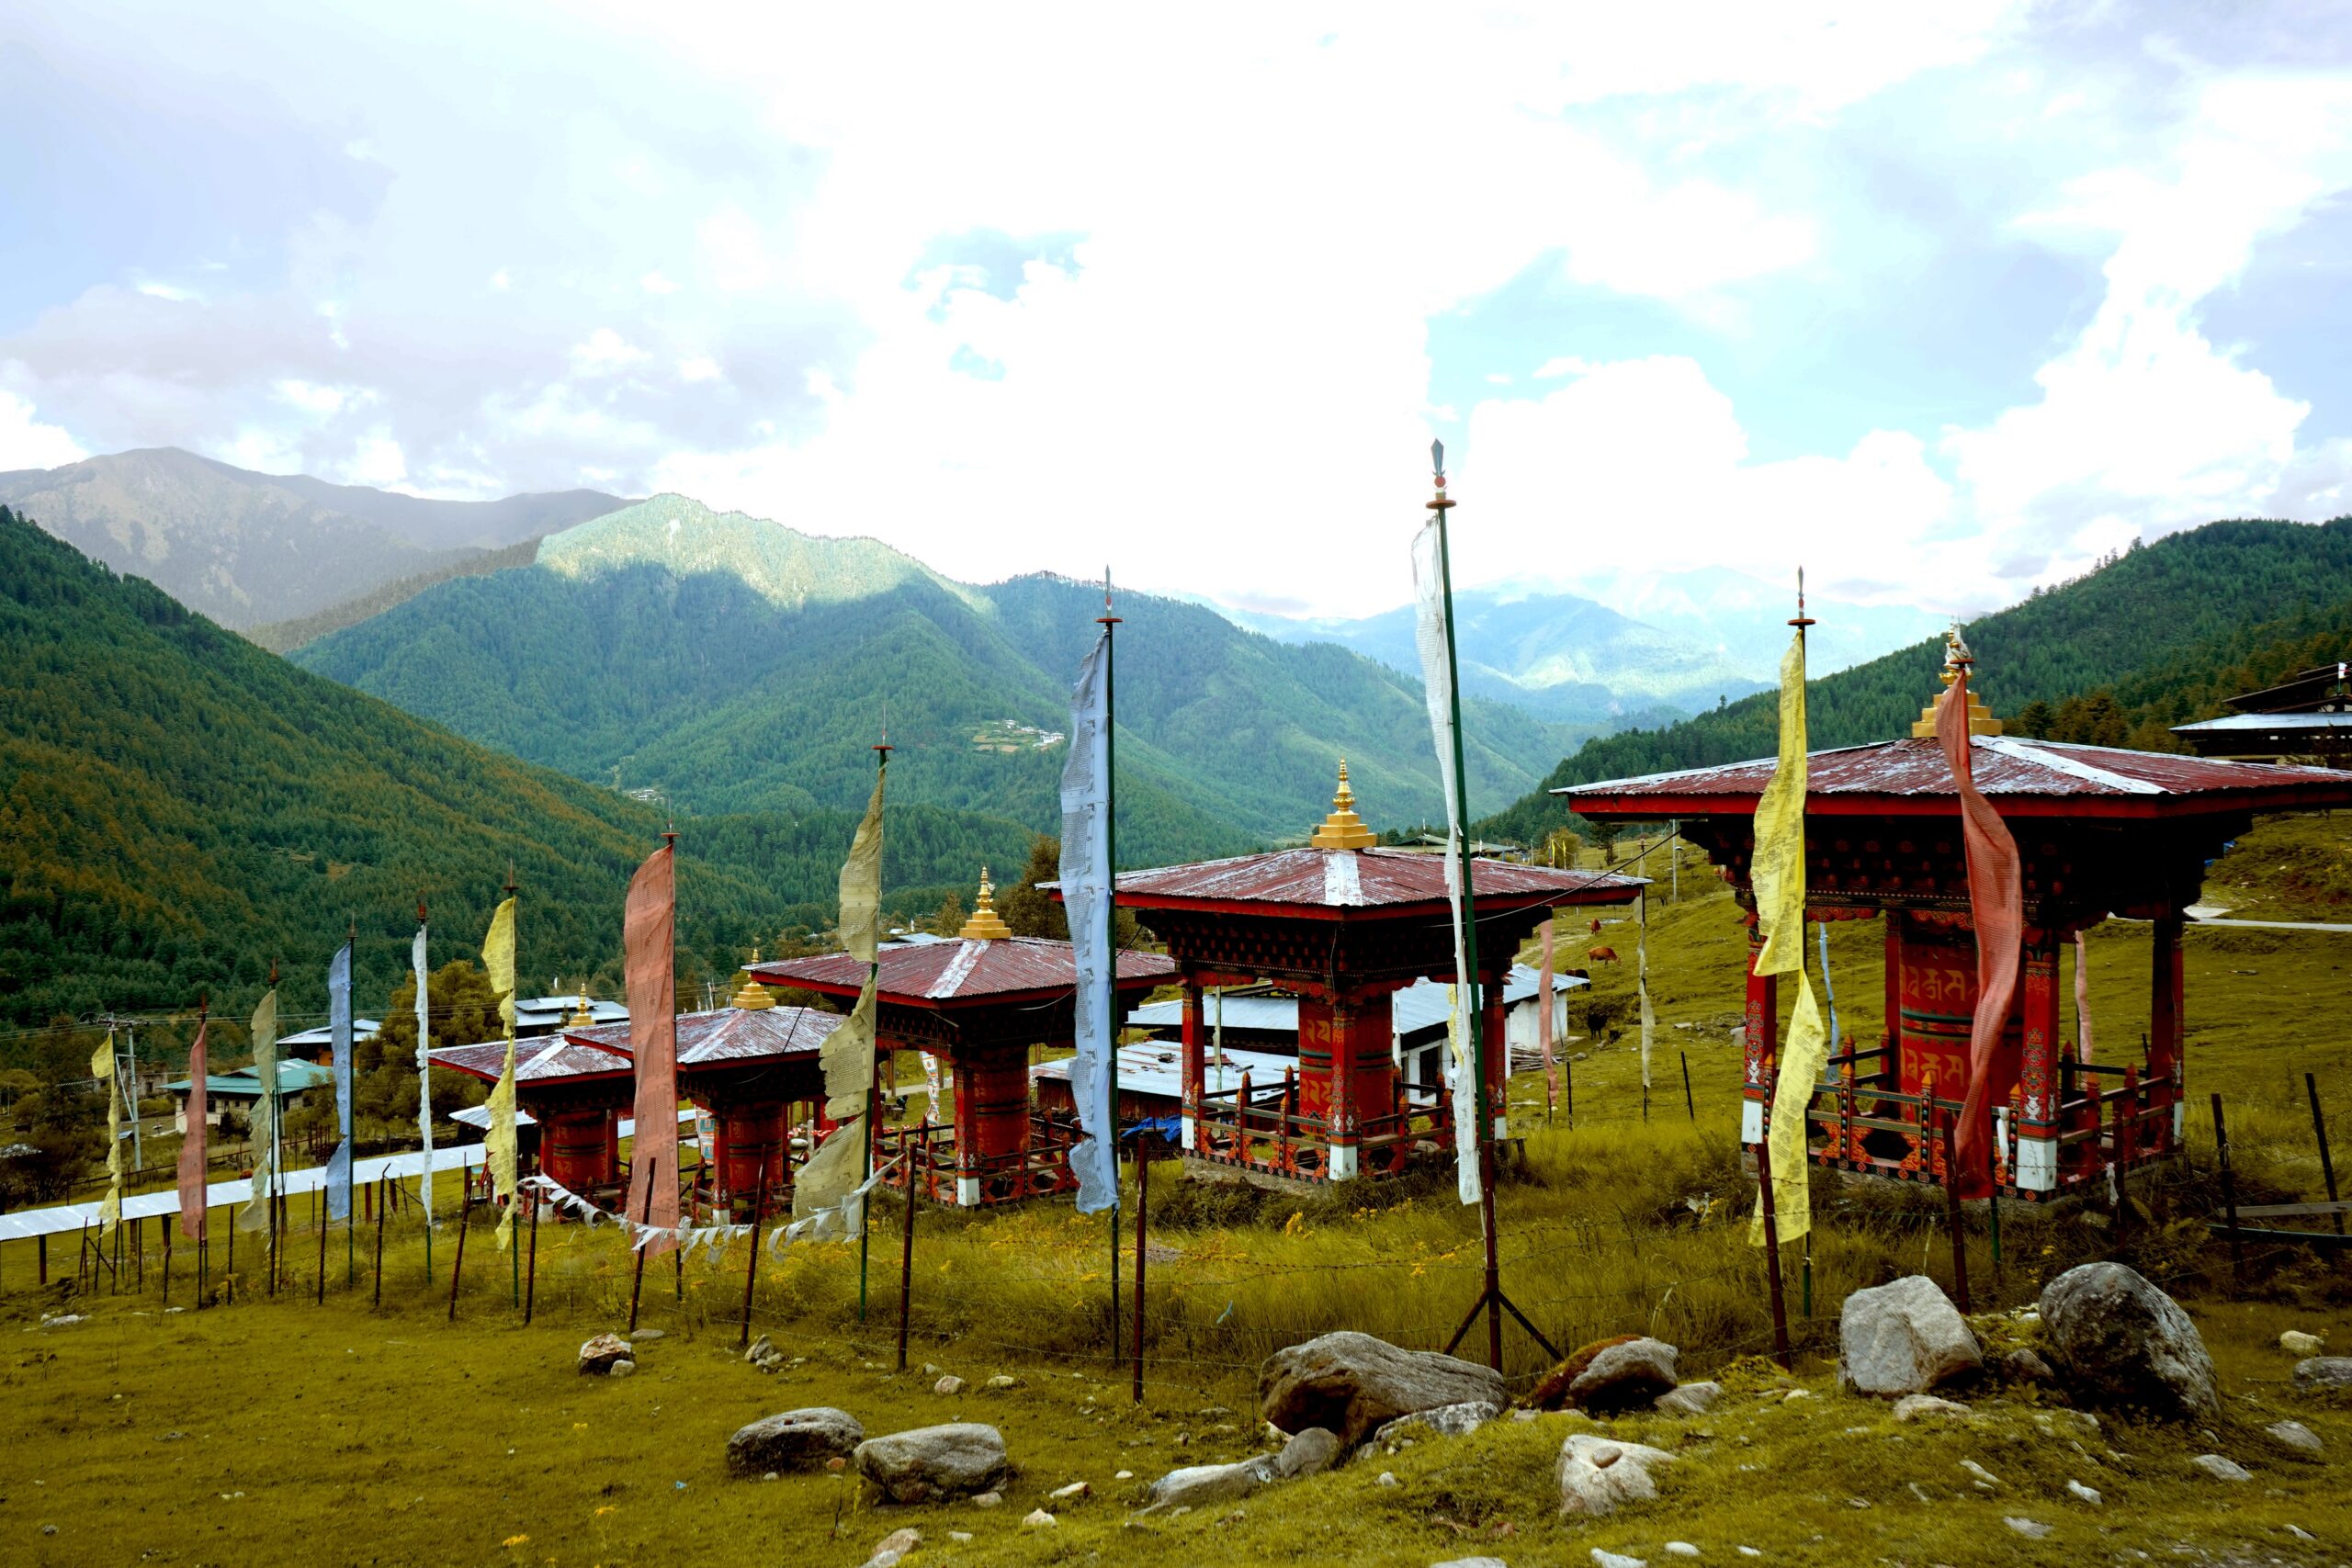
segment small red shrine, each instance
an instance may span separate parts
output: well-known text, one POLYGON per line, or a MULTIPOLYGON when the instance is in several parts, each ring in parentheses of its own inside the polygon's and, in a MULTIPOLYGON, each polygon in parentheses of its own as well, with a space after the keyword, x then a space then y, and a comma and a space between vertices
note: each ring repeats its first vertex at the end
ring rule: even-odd
MULTIPOLYGON (((1996 1189, 2004 1195, 2039 1201, 2104 1181, 2177 1149, 2182 1129, 2185 1033, 2181 930, 2209 863, 2259 814, 2352 805, 2352 772, 2235 762, 2008 737, 1971 694, 1970 724, 1974 781, 2014 835, 2021 860, 2025 923, 2020 979, 1991 1086, 1996 1189), (2084 1062, 2062 1027, 2060 947, 2110 916, 2150 922, 2150 1029, 2143 1060, 2084 1062)), ((1811 753, 1807 761, 1805 867, 1808 921, 1884 919, 1884 1031, 1875 1049, 1837 1048, 1808 1110, 1811 1158, 1831 1168, 1940 1182, 1946 1176, 1940 1129, 1956 1117, 1970 1088, 1969 1043, 1977 1003, 1978 973, 1956 785, 1935 735, 1931 707, 1906 739, 1811 753)), ((1750 863, 1757 801, 1778 764, 1770 759, 1557 789, 1580 815, 1600 821, 1679 820, 1681 834, 1708 851, 1746 910, 1750 942, 1742 1140, 1752 1146, 1764 1137, 1778 1053, 1778 976, 1758 976, 1750 863)), ((1954 643, 1944 679, 1949 686, 1965 655, 1954 643)))
MULTIPOLYGON (((1263 1181, 1329 1182, 1403 1170, 1419 1147, 1452 1151, 1452 1103, 1442 1086, 1406 1085, 1394 1061, 1391 996, 1426 976, 1451 980, 1456 969, 1443 854, 1380 846, 1359 816, 1343 761, 1332 811, 1302 848, 1119 874, 1115 898, 1162 940, 1182 973, 1182 1145, 1192 1164, 1263 1181), (1204 988, 1268 983, 1298 998, 1298 1063, 1277 1104, 1261 1106, 1262 1083, 1211 1093, 1204 1088, 1204 988)), ((1478 858, 1472 863, 1486 1066, 1497 1136, 1507 1135, 1505 983, 1519 947, 1558 907, 1625 904, 1644 884, 1637 878, 1478 858)))
MULTIPOLYGON (((618 1188, 618 1124, 628 1113, 633 1099, 634 1064, 628 1055, 577 1042, 561 1033, 515 1043, 516 1108, 538 1123, 541 1169, 557 1182, 583 1196, 608 1196, 618 1188)), ((495 1084, 501 1077, 507 1045, 503 1040, 431 1050, 432 1064, 495 1084)))
MULTIPOLYGON (((888 943, 877 950, 877 1048, 927 1051, 945 1059, 953 1072, 953 1123, 876 1128, 876 1160, 883 1163, 909 1151, 922 1193, 934 1201, 978 1208, 1076 1190, 1067 1157, 1075 1132, 1065 1120, 1041 1116, 1031 1109, 1029 1058, 1033 1045, 1060 1045, 1074 1038, 1076 964, 1069 942, 1014 936, 992 906, 993 890, 984 869, 976 910, 956 939, 888 943)), ((866 965, 850 953, 835 953, 749 965, 755 981, 854 1000, 866 980, 866 965)), ((1115 986, 1121 1010, 1175 977, 1176 964, 1157 953, 1120 952, 1115 986)))

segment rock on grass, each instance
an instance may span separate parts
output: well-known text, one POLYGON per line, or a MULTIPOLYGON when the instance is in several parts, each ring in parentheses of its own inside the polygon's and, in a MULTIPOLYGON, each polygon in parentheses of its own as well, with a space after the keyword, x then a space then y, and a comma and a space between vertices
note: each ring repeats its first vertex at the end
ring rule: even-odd
POLYGON ((743 1426, 728 1439, 727 1461, 729 1470, 738 1475, 823 1469, 830 1459, 853 1453, 865 1438, 861 1424, 846 1412, 831 1407, 809 1407, 783 1412, 743 1426))
POLYGON ((1263 1365, 1259 1378, 1262 1416, 1286 1433, 1319 1427, 1337 1433, 1345 1448, 1352 1449, 1381 1426, 1398 1417, 1445 1405, 1481 1402, 1501 1407, 1510 1403, 1503 1377, 1491 1369, 1434 1352, 1407 1350, 1365 1334, 1341 1331, 1275 1352, 1263 1365))
POLYGON ((1841 1312, 1838 1372, 1841 1387, 1863 1394, 1892 1396, 1921 1393, 1979 1371, 1983 1362, 1983 1350, 1973 1331, 1939 1287, 1925 1276, 1910 1276, 1882 1286, 1855 1291, 1847 1297, 1841 1312))
POLYGON ((2073 1268, 2044 1287, 2039 1310, 2050 1359, 2077 1398, 2092 1404, 2142 1410, 2175 1420, 2209 1416, 2218 1408, 2213 1366, 2195 1325, 2176 1303, 2132 1269, 2115 1262, 2098 1262, 2073 1268))
POLYGON ((999 1491, 1012 1472, 1001 1435, 993 1427, 974 1423, 954 1423, 909 1430, 863 1441, 853 1451, 856 1468, 893 1503, 916 1503, 972 1496, 999 1491))

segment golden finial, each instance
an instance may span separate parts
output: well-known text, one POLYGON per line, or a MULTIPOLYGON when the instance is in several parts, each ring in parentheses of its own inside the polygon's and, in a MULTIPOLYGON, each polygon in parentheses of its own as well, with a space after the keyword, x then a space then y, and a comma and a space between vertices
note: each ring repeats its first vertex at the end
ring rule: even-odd
POLYGON ((984 863, 981 870, 975 909, 957 933, 962 940, 993 940, 1010 938, 1013 933, 993 907, 992 898, 994 890, 988 868, 984 863))
POLYGON ((566 1029, 580 1029, 593 1026, 595 1021, 589 1005, 589 997, 584 985, 578 994, 576 1010, 567 1022, 566 1029))
POLYGON ((1356 811, 1346 762, 1343 756, 1339 764, 1338 784, 1333 801, 1333 810, 1310 836, 1309 846, 1313 848, 1355 850, 1376 845, 1378 837, 1363 821, 1356 811))
MULTIPOLYGON (((730 999, 730 1006, 741 1010, 763 1010, 775 1006, 774 997, 762 983, 749 974, 747 965, 746 982, 730 999)), ((759 947, 754 943, 749 963, 754 965, 761 962, 759 947)))
MULTIPOLYGON (((1962 636, 1962 624, 1956 617, 1951 624, 1945 637, 1945 660, 1939 678, 1947 690, 1958 681, 1962 671, 1972 670, 1976 659, 1962 636)), ((1989 713, 1972 682, 1968 696, 1968 719, 1970 735, 1997 735, 2002 733, 2002 723, 1989 713)), ((1920 719, 1912 727, 1911 736, 1916 739, 1932 739, 1936 736, 1935 704, 1931 703, 1923 708, 1920 719)))

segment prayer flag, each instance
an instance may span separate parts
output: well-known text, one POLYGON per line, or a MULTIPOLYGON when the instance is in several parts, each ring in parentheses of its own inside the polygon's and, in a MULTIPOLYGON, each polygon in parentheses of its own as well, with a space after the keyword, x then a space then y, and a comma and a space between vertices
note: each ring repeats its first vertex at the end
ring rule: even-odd
MULTIPOLYGON (((679 1224, 677 1096, 675 1085, 674 847, 667 843, 646 860, 631 879, 624 908, 624 964, 635 1082, 631 1177, 624 1211, 626 1217, 673 1232, 679 1224)), ((657 1237, 648 1245, 657 1257, 674 1244, 657 1237)))
MULTIPOLYGON (((1804 811, 1808 786, 1804 637, 1798 628, 1781 665, 1779 757, 1775 772, 1759 797, 1755 818, 1752 878, 1758 926, 1764 941, 1753 966, 1756 975, 1792 976, 1792 998, 1787 1039, 1778 1051, 1769 1143, 1778 1239, 1784 1243, 1804 1235, 1811 1226, 1805 1114, 1830 1049, 1821 1014, 1804 971, 1805 925, 1804 811)), ((1763 1239, 1760 1196, 1749 1239, 1760 1247, 1763 1239)))
POLYGON ((2094 1063, 2093 1033, 2089 1000, 2088 953, 2086 930, 2074 931, 2075 963, 2074 992, 2077 1017, 2077 1058, 2082 1066, 2089 1066, 2094 1063))
POLYGON ((505 1048, 500 1077, 485 1101, 490 1119, 484 1140, 485 1159, 496 1195, 506 1201, 495 1235, 502 1251, 510 1246, 517 1190, 515 1097, 515 900, 511 895, 498 906, 483 944, 483 960, 492 991, 498 996, 505 1048))
POLYGON ((250 1118, 248 1140, 253 1162, 252 1197, 237 1221, 238 1229, 253 1232, 270 1228, 269 1204, 274 1193, 277 1156, 277 1119, 278 1076, 277 1054, 277 998, 274 987, 260 1000, 250 1024, 254 1060, 253 1067, 260 1089, 250 1118))
POLYGON ((1083 1213, 1118 1206, 1117 1148, 1113 1094, 1115 1041, 1114 886, 1110 698, 1111 628, 1106 625, 1082 664, 1072 693, 1071 739, 1061 786, 1060 886, 1069 929, 1076 976, 1072 1090, 1083 1136, 1070 1153, 1070 1166, 1080 1183, 1075 1206, 1083 1213))
POLYGON ((817 1239, 863 1235, 865 1194, 871 1186, 868 1116, 876 1068, 875 1038, 877 1004, 875 973, 878 936, 886 767, 880 771, 838 881, 839 929, 846 952, 868 965, 868 975, 849 1018, 828 1037, 819 1051, 828 1095, 826 1112, 839 1125, 797 1175, 794 1191, 795 1231, 817 1239))
POLYGON ((353 949, 347 941, 331 962, 328 979, 332 1068, 335 1093, 339 1141, 327 1164, 324 1178, 327 1213, 330 1219, 349 1220, 353 1124, 351 965, 353 949))
POLYGON ((1555 1035, 1555 919, 1547 919, 1541 929, 1542 949, 1540 974, 1541 1009, 1539 1014, 1539 1045, 1550 1099, 1555 1103, 1560 1095, 1561 1086, 1555 1035))
POLYGON ((429 1077, 430 1071, 429 995, 427 956, 427 925, 421 920, 413 943, 412 959, 414 980, 414 1008, 417 1032, 416 1060, 419 1081, 419 1126, 424 1157, 419 1179, 421 1202, 428 1226, 433 1223, 434 1206, 433 1178, 433 1134, 429 1077))
POLYGON ((1957 679, 1939 700, 1936 716, 1937 738, 1951 771, 1960 797, 1972 921, 1975 931, 1979 987, 1971 1032, 1969 1084, 1954 1138, 1956 1171, 1947 1171, 1947 1180, 1963 1199, 1991 1194, 1989 1088, 1993 1060, 1998 1050, 2018 983, 2023 931, 2020 859, 2012 835, 1973 782, 1967 668, 1962 663, 1957 679))
POLYGON ((1641 1083, 1645 1090, 1652 1087, 1651 1071, 1655 1020, 1652 999, 1647 985, 1646 932, 1646 888, 1637 897, 1637 987, 1639 1011, 1641 1083))
POLYGON ((190 1089, 185 1102, 186 1125, 178 1157, 177 1175, 180 1233, 189 1240, 201 1241, 206 1237, 208 1215, 209 1103, 207 1077, 209 1071, 208 1023, 201 1022, 189 1056, 190 1089))
POLYGON ((1459 818, 1455 787, 1453 658, 1444 609, 1444 587, 1440 558, 1440 524, 1434 520, 1425 525, 1412 547, 1418 613, 1417 642, 1447 817, 1445 874, 1455 953, 1455 983, 1449 989, 1449 1038, 1459 1199, 1464 1204, 1477 1203, 1482 1196, 1479 1155, 1480 1122, 1491 1110, 1476 1103, 1477 1074, 1466 1056, 1478 988, 1467 963, 1460 866, 1463 825, 1459 818))
POLYGON ((123 1175, 121 1143, 121 1103, 112 1029, 92 1059, 92 1070, 107 1099, 107 1128, 108 1148, 106 1164, 110 1181, 100 1204, 100 1237, 111 1235, 119 1222, 123 1175))

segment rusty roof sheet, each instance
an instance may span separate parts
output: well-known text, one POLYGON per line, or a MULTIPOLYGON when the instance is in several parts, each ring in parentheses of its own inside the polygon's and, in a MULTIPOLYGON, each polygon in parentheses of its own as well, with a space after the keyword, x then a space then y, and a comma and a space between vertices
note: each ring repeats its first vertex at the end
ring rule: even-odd
MULTIPOLYGON (((2001 736, 1972 737, 1973 776, 1978 788, 2005 810, 2031 810, 2038 802, 2063 808, 2093 800, 2136 806, 2146 815, 2165 814, 2166 808, 2236 807, 2253 804, 2318 807, 2352 803, 2352 773, 2320 768, 2252 763, 2001 736)), ((1807 758, 1808 802, 1885 803, 1957 811, 1955 782, 1937 740, 1905 739, 1812 753, 1807 758)), ((1649 801, 1662 817, 1685 801, 1705 800, 1714 812, 1749 814, 1777 762, 1769 758, 1555 789, 1578 809, 1611 816, 1642 815, 1649 801)))
MULTIPOLYGON (((1218 903, 1337 910, 1403 909, 1443 903, 1446 897, 1446 856, 1385 848, 1341 852, 1303 848, 1122 874, 1117 880, 1119 902, 1139 909, 1218 903)), ((1540 903, 1620 904, 1633 897, 1645 879, 1603 873, 1567 870, 1479 858, 1473 863, 1473 885, 1478 904, 1523 905, 1540 903)))
MULTIPOLYGON (((632 1059, 568 1035, 519 1040, 515 1044, 516 1079, 518 1085, 612 1074, 634 1074, 632 1059)), ((434 1049, 429 1054, 432 1063, 493 1082, 502 1075, 506 1046, 503 1040, 434 1049)))
MULTIPOLYGON (((678 1015, 675 1062, 684 1066, 749 1059, 813 1054, 825 1038, 843 1021, 842 1016, 817 1009, 782 1005, 762 1010, 722 1009, 678 1015)), ((567 1035, 570 1040, 630 1055, 629 1024, 618 1023, 581 1029, 567 1035)))
MULTIPOLYGON (((1073 951, 1069 942, 1017 937, 885 945, 877 951, 877 993, 895 1003, 919 1005, 1069 990, 1076 981, 1073 951)), ((752 964, 747 971, 764 984, 854 994, 865 980, 865 965, 846 953, 752 964)), ((1176 962, 1161 954, 1122 950, 1117 960, 1118 977, 1125 987, 1171 983, 1179 974, 1176 962)))

